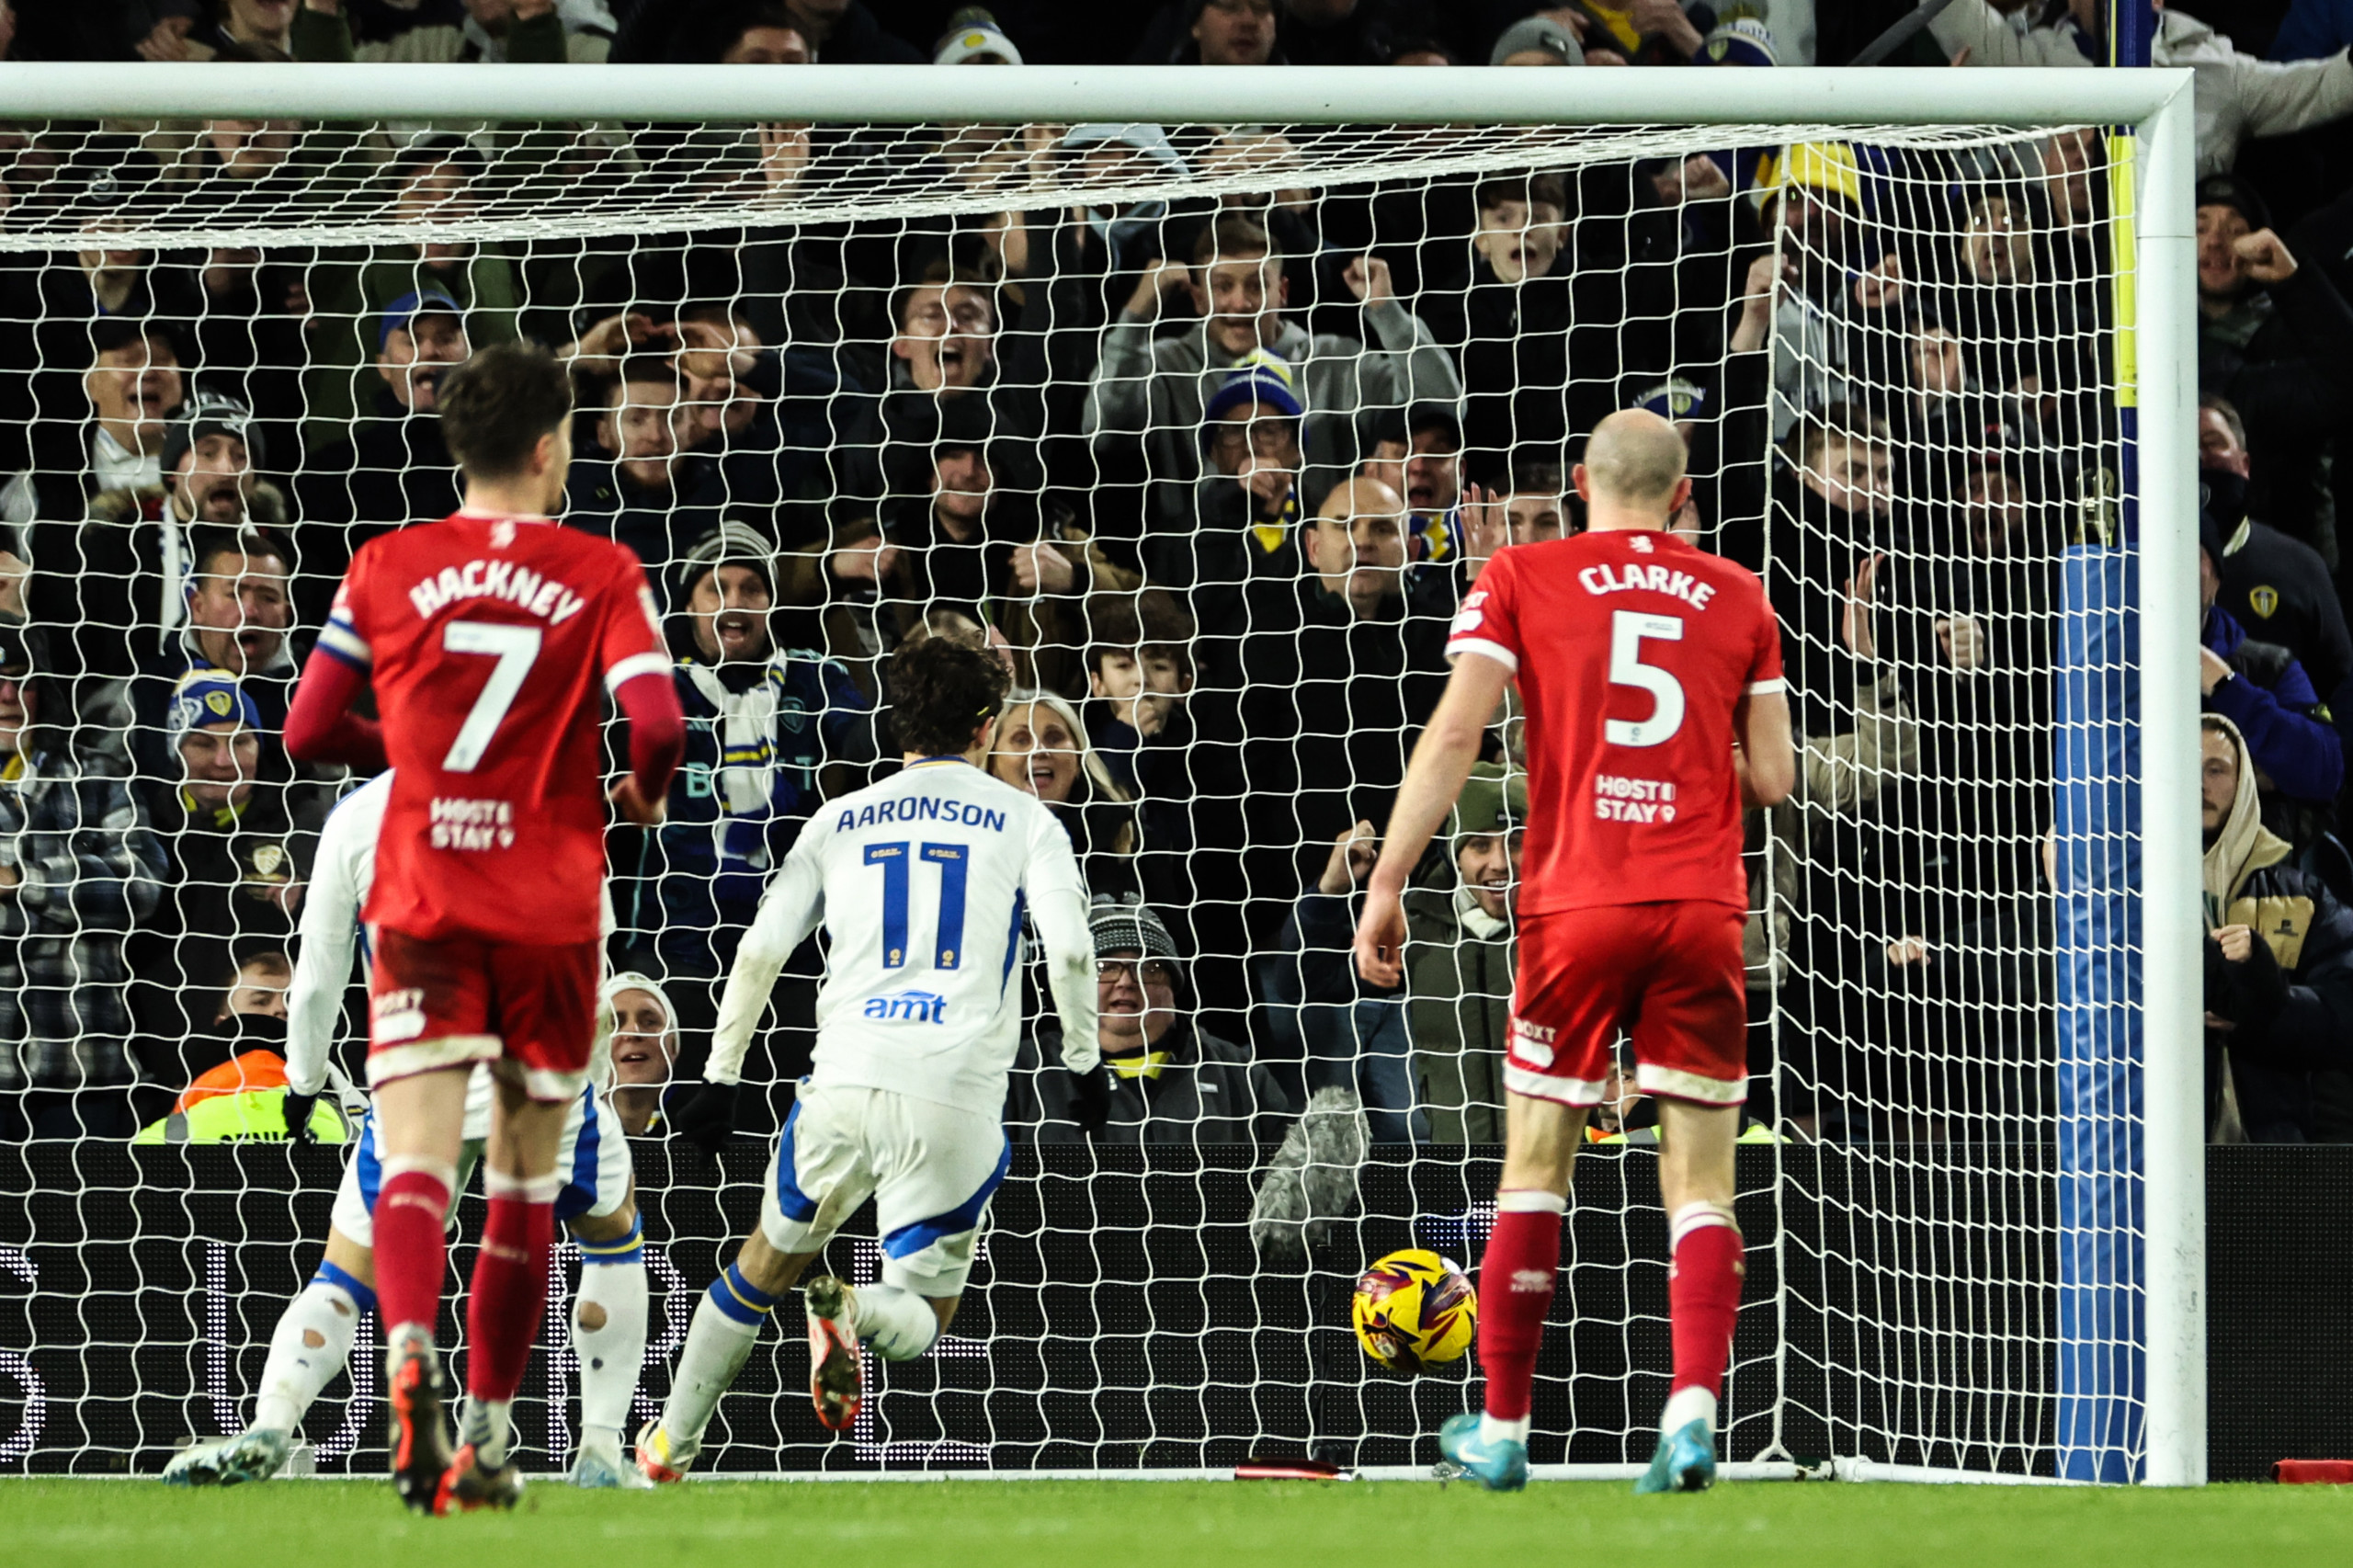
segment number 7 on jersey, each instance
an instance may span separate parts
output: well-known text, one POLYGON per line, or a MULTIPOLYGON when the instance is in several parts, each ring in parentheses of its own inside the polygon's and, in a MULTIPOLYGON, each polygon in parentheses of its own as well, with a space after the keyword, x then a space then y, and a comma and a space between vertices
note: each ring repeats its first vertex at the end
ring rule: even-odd
POLYGON ((451 620, 443 626, 442 646, 447 653, 494 655, 498 661, 453 741, 441 765, 449 773, 470 773, 476 768, 532 668, 542 646, 542 631, 537 627, 498 622, 451 620))

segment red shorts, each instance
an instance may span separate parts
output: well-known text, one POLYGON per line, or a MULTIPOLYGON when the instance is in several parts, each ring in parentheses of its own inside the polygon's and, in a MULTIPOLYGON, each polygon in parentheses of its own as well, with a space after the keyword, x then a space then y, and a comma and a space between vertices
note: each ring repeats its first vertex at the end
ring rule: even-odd
POLYGON ((561 1102, 579 1095, 591 1052, 602 967, 600 942, 517 946, 464 938, 428 940, 387 928, 371 928, 369 1084, 371 1087, 417 1074, 481 1062, 502 1062, 532 1099, 561 1102))
POLYGON ((1745 1099, 1746 1007, 1743 949, 1744 912, 1725 904, 1688 901, 1591 908, 1526 916, 1519 924, 1511 1036, 1505 1066, 1506 1086, 1521 1094, 1586 1108, 1600 1103, 1615 1040, 1630 1033, 1637 1063, 1636 1085, 1644 1092, 1703 1105, 1736 1106, 1745 1099))

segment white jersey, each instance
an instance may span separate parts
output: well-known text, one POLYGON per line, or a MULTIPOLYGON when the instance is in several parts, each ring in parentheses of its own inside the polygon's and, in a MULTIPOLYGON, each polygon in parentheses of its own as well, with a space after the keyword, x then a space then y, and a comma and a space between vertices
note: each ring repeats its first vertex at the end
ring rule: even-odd
POLYGON ((1097 1020, 1086 892, 1066 832, 1043 803, 956 758, 915 763, 890 778, 826 804, 803 829, 765 895, 727 981, 706 1079, 733 1084, 783 962, 822 921, 831 942, 819 997, 812 1083, 873 1088, 998 1115, 1019 1038, 1024 915, 1034 923, 1047 954, 1050 989, 1063 1027, 1063 1063, 1079 1073, 1095 1066, 1097 1020))
MULTIPOLYGON (((378 838, 395 775, 389 769, 341 799, 322 827, 300 921, 300 949, 288 997, 287 1082, 296 1093, 316 1094, 324 1082, 357 946, 367 937, 358 916, 372 883, 378 838)), ((461 1137, 476 1142, 488 1137, 493 1093, 489 1069, 478 1066, 470 1079, 461 1137)), ((609 1072, 610 1030, 600 1008, 597 1048, 591 1056, 590 1085, 601 1084, 609 1072)), ((614 925, 608 890, 605 895, 604 924, 608 933, 614 925)))

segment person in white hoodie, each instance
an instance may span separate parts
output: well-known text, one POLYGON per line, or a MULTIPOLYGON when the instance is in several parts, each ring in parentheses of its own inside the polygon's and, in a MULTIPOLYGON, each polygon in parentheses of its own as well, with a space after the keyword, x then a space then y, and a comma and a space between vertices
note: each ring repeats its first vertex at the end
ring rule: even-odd
MULTIPOLYGON (((2274 62, 2239 51, 2230 39, 2194 17, 2165 9, 2158 0, 2160 25, 2151 51, 2154 66, 2193 70, 2198 171, 2200 176, 2231 170, 2244 141, 2290 134, 2353 114, 2353 62, 2343 49, 2325 59, 2274 62)), ((2104 28, 2109 0, 2067 0, 2064 16, 2039 26, 2029 20, 2032 6, 2006 17, 1984 0, 1955 0, 1928 25, 1931 34, 1949 56, 1967 48, 1970 66, 2092 67, 2109 62, 2104 28)))

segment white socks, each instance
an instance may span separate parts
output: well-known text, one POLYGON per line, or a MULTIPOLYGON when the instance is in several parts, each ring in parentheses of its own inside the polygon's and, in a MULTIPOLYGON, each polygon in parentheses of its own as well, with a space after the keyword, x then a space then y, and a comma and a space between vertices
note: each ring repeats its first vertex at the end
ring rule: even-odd
POLYGON ((731 1387, 761 1332, 766 1314, 746 1323, 721 1309, 708 1292, 699 1305, 673 1372, 671 1393, 662 1412, 661 1426, 676 1450, 698 1445, 722 1395, 731 1387))
POLYGON ((1532 1417, 1524 1417, 1514 1420, 1505 1420, 1483 1413, 1481 1419, 1480 1436, 1482 1443, 1492 1443, 1504 1440, 1516 1441, 1525 1446, 1531 1428, 1532 1417))
POLYGON ((1703 1387, 1694 1385, 1676 1391, 1667 1401, 1659 1424, 1661 1435, 1671 1435, 1695 1419, 1704 1419, 1710 1433, 1715 1432, 1718 1409, 1718 1397, 1703 1387))
POLYGON ((915 1358, 928 1350, 938 1334, 938 1319, 927 1300, 904 1288, 884 1283, 855 1287, 856 1318, 859 1335, 883 1360, 901 1361, 915 1358))
POLYGON ((500 1470, 507 1463, 513 1434, 511 1415, 512 1402, 477 1399, 468 1396, 460 1419, 460 1443, 473 1445, 478 1465, 485 1471, 500 1470))
POLYGON ((574 1308, 571 1331, 573 1346, 580 1366, 583 1435, 609 1433, 617 1442, 628 1422, 647 1341, 648 1290, 646 1270, 642 1256, 631 1262, 584 1266, 574 1308), (598 1323, 596 1328, 583 1326, 583 1318, 598 1323))
POLYGON ((288 1306, 274 1330, 253 1424, 256 1428, 293 1433, 324 1385, 347 1364, 361 1308, 345 1287, 314 1278, 288 1306))

